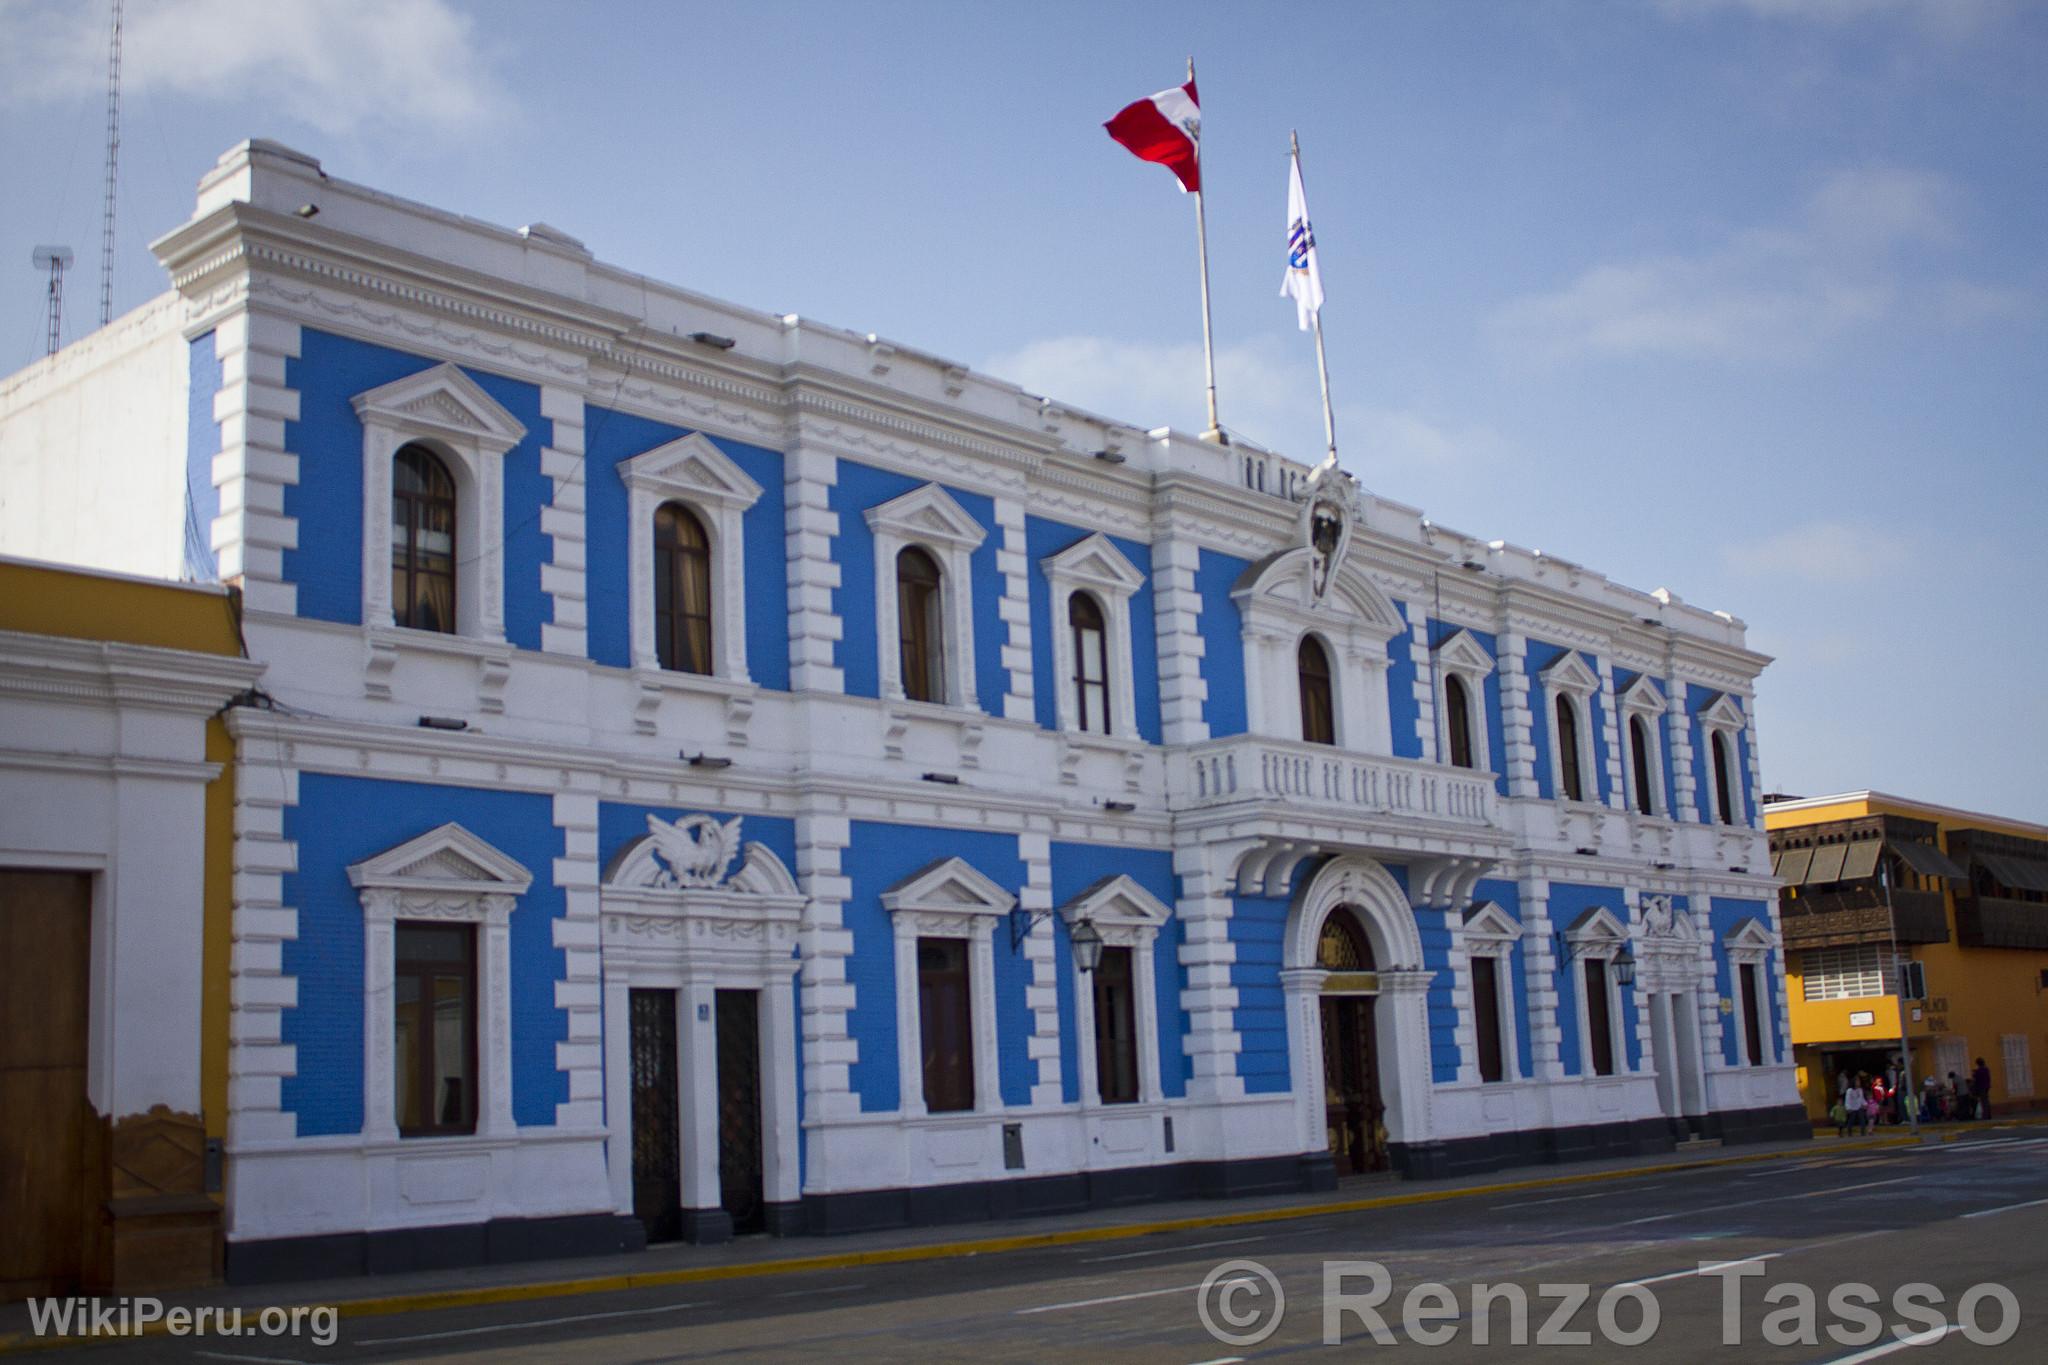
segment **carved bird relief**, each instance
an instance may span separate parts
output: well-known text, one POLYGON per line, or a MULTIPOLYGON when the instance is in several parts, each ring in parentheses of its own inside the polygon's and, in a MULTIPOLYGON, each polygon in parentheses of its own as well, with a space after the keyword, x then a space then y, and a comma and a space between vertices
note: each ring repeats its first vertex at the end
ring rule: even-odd
POLYGON ((677 888, 715 886, 724 880, 727 868, 739 846, 741 817, 735 817, 722 824, 710 816, 699 814, 686 816, 671 824, 651 814, 647 818, 649 832, 654 840, 657 860, 667 868, 663 884, 677 888))

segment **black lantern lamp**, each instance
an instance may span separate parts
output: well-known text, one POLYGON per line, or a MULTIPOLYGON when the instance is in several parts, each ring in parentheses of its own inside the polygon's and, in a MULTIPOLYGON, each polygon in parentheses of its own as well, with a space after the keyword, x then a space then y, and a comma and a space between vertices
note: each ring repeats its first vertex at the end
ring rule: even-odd
POLYGON ((1636 971, 1636 961, 1630 949, 1625 945, 1618 955, 1611 960, 1617 984, 1625 989, 1634 983, 1636 971))
POLYGON ((1099 966, 1105 941, 1090 920, 1084 918, 1073 924, 1070 935, 1077 970, 1082 973, 1091 973, 1099 966))

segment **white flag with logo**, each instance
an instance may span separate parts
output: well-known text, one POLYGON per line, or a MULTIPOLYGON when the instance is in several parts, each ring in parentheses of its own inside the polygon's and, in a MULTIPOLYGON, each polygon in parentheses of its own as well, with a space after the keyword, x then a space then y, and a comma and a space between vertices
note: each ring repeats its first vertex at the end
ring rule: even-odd
POLYGON ((1306 204, 1298 157, 1291 159, 1287 239, 1287 265, 1280 295, 1293 298, 1297 305, 1298 325, 1301 330, 1310 330, 1313 318, 1323 305, 1324 295, 1315 242, 1306 204))

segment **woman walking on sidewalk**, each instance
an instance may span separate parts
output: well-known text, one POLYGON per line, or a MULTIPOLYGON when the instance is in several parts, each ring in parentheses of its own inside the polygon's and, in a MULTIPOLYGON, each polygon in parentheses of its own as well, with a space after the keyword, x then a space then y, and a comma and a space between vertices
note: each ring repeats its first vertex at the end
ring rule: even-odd
POLYGON ((1868 1133, 1867 1100, 1859 1078, 1851 1078, 1844 1094, 1843 1101, 1848 1127, 1860 1133, 1868 1133))

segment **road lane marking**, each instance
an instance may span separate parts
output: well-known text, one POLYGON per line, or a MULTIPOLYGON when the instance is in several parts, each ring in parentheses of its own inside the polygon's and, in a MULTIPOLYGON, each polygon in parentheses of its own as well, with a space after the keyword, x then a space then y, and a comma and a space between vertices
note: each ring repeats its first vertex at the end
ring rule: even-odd
POLYGON ((1978 1218, 2011 1211, 2048 1205, 2048 1198, 1985 1209, 1961 1215, 1962 1218, 1969 1219, 1978 1218))
POLYGON ((195 1350, 194 1355, 203 1358, 227 1361, 242 1362, 246 1365, 302 1365, 297 1359, 290 1358, 232 1354, 202 1350, 195 1350))
POLYGON ((1225 1246, 1236 1245, 1267 1240, 1263 1237, 1242 1237, 1191 1244, 1177 1247, 1166 1247, 1101 1257, 1081 1258, 1079 1264, 1103 1263, 1170 1254, 1179 1251, 1190 1251, 1225 1246))
POLYGON ((1836 1194, 1913 1181, 1919 1177, 1908 1176, 1834 1187, 1802 1193, 1717 1204, 1707 1208, 1692 1208, 1625 1221, 1617 1226, 1636 1226, 1678 1218, 1711 1215, 1728 1209, 1783 1202, 1787 1200, 1825 1197, 1836 1194))
POLYGON ((1612 1287, 1621 1288, 1646 1286, 1679 1279, 1697 1277, 1735 1266, 1759 1263, 1777 1258, 1785 1253, 1773 1252, 1735 1260, 1700 1265, 1693 1269, 1673 1272, 1662 1275, 1622 1282, 1612 1287))
POLYGON ((1532 1207, 1626 1194, 1635 1194, 1665 1188, 1661 1183, 1657 1185, 1639 1186, 1538 1200, 1517 1202, 1492 1206, 1487 1211, 1491 1212, 1519 1208, 1532 1207))
POLYGON ((1824 1365, 1856 1365, 1907 1349, 1936 1343, 1962 1328, 1958 1322, 1938 1329, 1930 1329, 1827 1362, 1824 1365))
MULTIPOLYGON (((1014 1315, 1031 1315, 1140 1300, 1201 1290, 1206 1281, 1176 1287, 1046 1305, 1014 1310, 1014 1315)), ((1241 1283, 1260 1283, 1252 1276, 1240 1276, 1217 1282, 1217 1287, 1241 1283)))
POLYGON ((852 1292, 865 1287, 864 1282, 823 1288, 788 1291, 769 1296, 773 1298, 785 1298, 808 1297, 852 1292))
POLYGON ((363 1346, 407 1343, 460 1338, 593 1321, 665 1314, 708 1305, 709 1300, 646 1308, 575 1315, 541 1320, 529 1320, 470 1328, 386 1338, 366 1338, 355 1343, 363 1346))
POLYGON ((1239 1357, 1223 1357, 1201 1362, 1195 1362, 1194 1365, 1241 1365, 1245 1358, 1239 1357))

